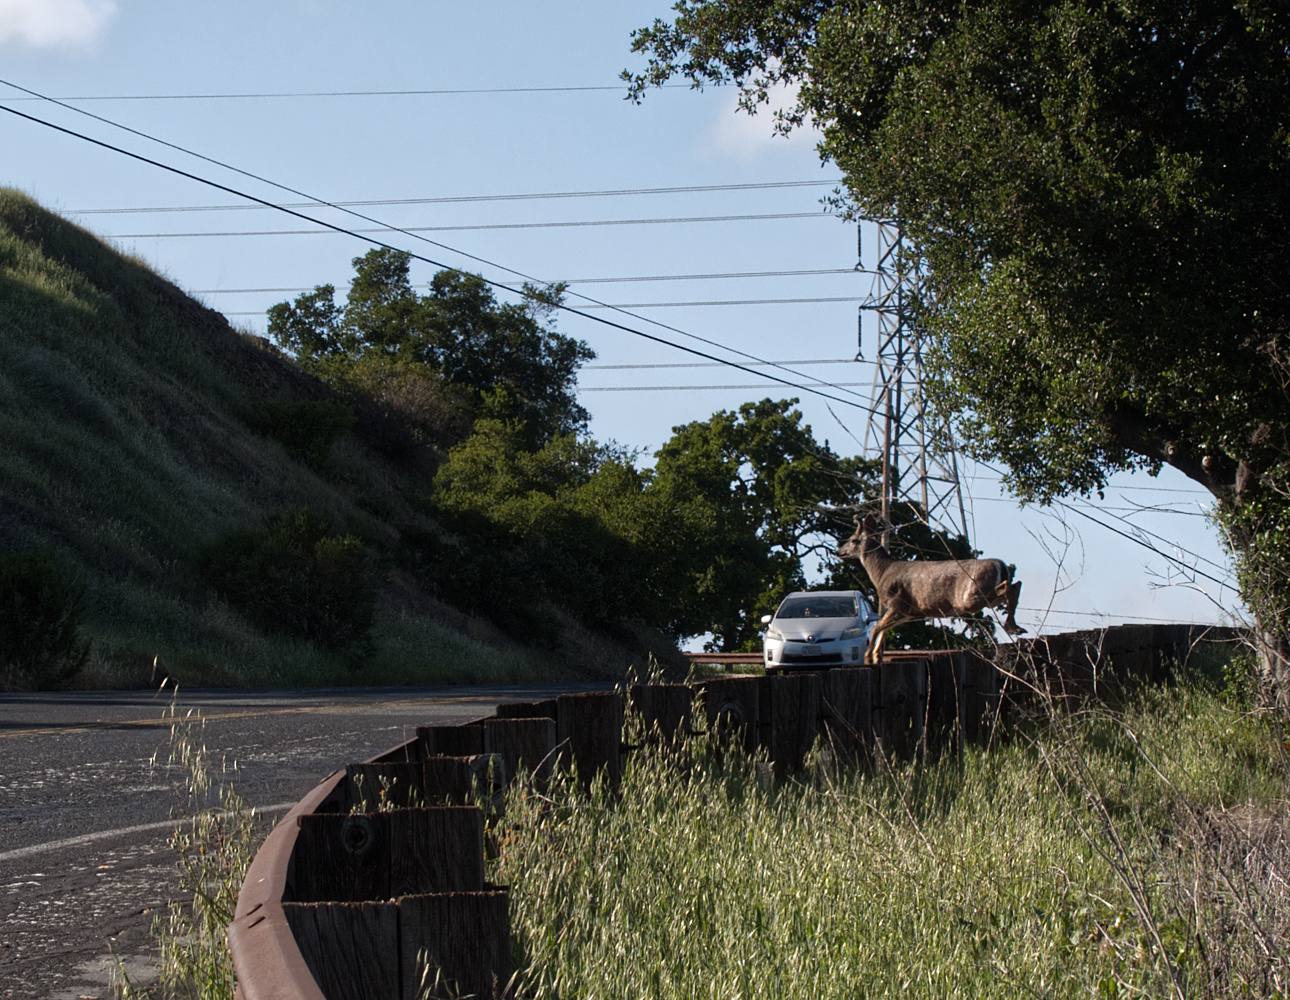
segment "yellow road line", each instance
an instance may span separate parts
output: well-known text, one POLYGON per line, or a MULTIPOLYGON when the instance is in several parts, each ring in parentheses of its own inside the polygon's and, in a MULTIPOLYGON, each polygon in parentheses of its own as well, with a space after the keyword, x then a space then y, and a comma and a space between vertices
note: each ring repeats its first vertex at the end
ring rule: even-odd
POLYGON ((411 706, 419 704, 450 705, 484 701, 488 703, 493 700, 467 696, 449 698, 441 697, 368 703, 356 705, 323 705, 274 709, 252 710, 206 715, 195 709, 184 715, 165 715, 157 719, 132 719, 113 722, 92 722, 74 726, 37 727, 0 732, 0 739, 95 731, 125 727, 158 728, 170 729, 188 722, 208 722, 260 717, 300 714, 332 714, 349 711, 411 706))

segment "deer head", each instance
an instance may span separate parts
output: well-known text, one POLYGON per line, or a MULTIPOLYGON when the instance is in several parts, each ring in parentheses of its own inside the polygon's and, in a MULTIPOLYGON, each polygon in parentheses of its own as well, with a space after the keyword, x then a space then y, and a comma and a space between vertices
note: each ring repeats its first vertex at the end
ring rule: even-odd
POLYGON ((840 544, 837 550, 837 554, 840 558, 860 560, 865 550, 868 540, 881 537, 881 519, 875 515, 866 515, 858 514, 853 518, 857 528, 849 538, 840 544))

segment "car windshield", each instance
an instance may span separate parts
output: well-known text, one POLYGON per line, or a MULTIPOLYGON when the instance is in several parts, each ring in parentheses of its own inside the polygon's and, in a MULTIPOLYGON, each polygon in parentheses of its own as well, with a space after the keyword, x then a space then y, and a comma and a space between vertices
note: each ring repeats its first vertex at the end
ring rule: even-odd
POLYGON ((775 616, 780 619, 825 618, 858 618, 859 612, 855 597, 833 595, 835 596, 806 596, 786 599, 775 616))

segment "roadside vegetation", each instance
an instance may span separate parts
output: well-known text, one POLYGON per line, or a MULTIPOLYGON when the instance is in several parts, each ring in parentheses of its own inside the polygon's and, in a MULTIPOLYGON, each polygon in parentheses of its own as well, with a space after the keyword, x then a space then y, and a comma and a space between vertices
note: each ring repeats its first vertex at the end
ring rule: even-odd
POLYGON ((1177 685, 1142 690, 1118 711, 1102 708, 1025 720, 984 747, 925 764, 878 761, 861 771, 830 766, 821 754, 801 777, 769 787, 752 759, 733 754, 717 757, 695 740, 676 750, 632 754, 617 797, 600 785, 587 792, 567 774, 544 791, 522 783, 511 789, 492 880, 512 886, 512 925, 521 997, 765 998, 885 996, 1080 997, 1284 997, 1290 975, 1283 946, 1290 928, 1287 768, 1280 736, 1237 678, 1233 673, 1191 669, 1177 685))
MULTIPOLYGON (((488 878, 511 887, 511 922, 519 998, 818 998, 868 996, 1099 997, 1284 997, 1290 984, 1285 942, 1290 932, 1290 774, 1278 715, 1259 707, 1251 660, 1198 653, 1173 683, 1140 688, 1116 708, 1088 705, 1072 713, 1014 712, 988 744, 934 761, 840 764, 820 746, 799 776, 772 784, 757 759, 698 740, 631 753, 619 790, 584 786, 569 771, 539 789, 524 775, 508 791, 488 878)), ((172 842, 179 856, 176 900, 153 926, 159 979, 154 987, 117 981, 119 999, 230 1000, 235 985, 224 933, 263 827, 200 745, 200 723, 172 710, 175 726, 167 768, 180 800, 172 842)))

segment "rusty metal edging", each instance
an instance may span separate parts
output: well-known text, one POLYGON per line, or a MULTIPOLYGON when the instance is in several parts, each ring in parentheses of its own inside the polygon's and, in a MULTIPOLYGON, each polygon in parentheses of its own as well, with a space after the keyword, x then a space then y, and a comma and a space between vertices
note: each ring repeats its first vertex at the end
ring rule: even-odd
MULTIPOLYGON (((237 981, 236 1000, 326 1000, 305 962, 285 917, 282 904, 289 867, 298 832, 300 816, 313 814, 346 777, 343 768, 325 777, 285 815, 268 835, 250 864, 239 894, 234 918, 227 927, 227 939, 237 981)), ((406 749, 418 741, 413 738, 365 761, 371 763, 406 749)))
POLYGON ((281 904, 290 860, 298 831, 297 817, 312 813, 336 788, 346 775, 343 769, 326 777, 290 810, 269 834, 252 861, 238 898, 236 913, 227 930, 227 938, 237 980, 237 997, 241 1000, 326 1000, 305 963, 288 924, 281 904))

